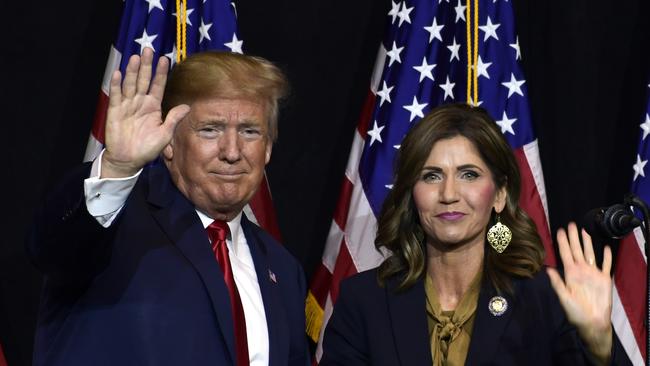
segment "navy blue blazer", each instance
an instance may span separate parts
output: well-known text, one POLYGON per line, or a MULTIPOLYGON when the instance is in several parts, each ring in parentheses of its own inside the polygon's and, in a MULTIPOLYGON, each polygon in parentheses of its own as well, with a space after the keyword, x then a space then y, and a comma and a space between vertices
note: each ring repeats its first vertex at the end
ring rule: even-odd
MULTIPOLYGON (((144 169, 116 222, 108 228, 103 227, 87 212, 82 183, 89 173, 90 164, 75 170, 49 197, 37 216, 27 247, 33 262, 45 275, 34 349, 34 365, 234 365, 234 333, 228 292, 221 271, 216 262, 206 233, 192 203, 188 201, 172 183, 167 168, 162 164, 144 169)), ((305 330, 304 310, 306 290, 304 273, 298 262, 266 232, 243 217, 241 224, 255 265, 268 325, 271 366, 309 365, 309 353, 305 330)))
MULTIPOLYGON (((432 366, 426 311, 424 280, 419 281, 407 291, 397 292, 398 278, 391 278, 383 288, 377 284, 377 270, 370 270, 359 274, 341 283, 339 296, 324 334, 321 366, 339 365, 352 366, 358 365, 395 366, 432 366)), ((508 309, 500 316, 491 315, 488 306, 490 299, 497 295, 495 290, 486 280, 481 287, 466 365, 566 365, 575 366, 589 364, 589 360, 573 326, 568 323, 562 308, 544 270, 531 279, 513 280, 514 295, 501 295, 507 299, 508 309)), ((621 365, 630 364, 619 343, 615 341, 614 364, 621 365)))

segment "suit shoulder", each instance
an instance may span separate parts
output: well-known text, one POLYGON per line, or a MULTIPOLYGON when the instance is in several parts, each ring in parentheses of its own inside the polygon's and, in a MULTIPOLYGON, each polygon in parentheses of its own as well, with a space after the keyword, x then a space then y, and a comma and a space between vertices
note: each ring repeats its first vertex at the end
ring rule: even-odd
POLYGON ((542 293, 553 292, 548 275, 544 267, 530 278, 520 278, 516 280, 517 283, 521 290, 527 292, 533 291, 542 293))
POLYGON ((351 297, 365 299, 376 299, 379 297, 385 296, 385 288, 379 284, 377 274, 377 268, 372 269, 360 272, 345 279, 340 283, 340 297, 351 297))
POLYGON ((264 244, 264 248, 268 251, 270 255, 276 257, 285 262, 289 262, 292 264, 302 268, 298 260, 289 251, 286 247, 277 240, 269 233, 265 230, 256 224, 247 219, 246 224, 255 235, 264 244))

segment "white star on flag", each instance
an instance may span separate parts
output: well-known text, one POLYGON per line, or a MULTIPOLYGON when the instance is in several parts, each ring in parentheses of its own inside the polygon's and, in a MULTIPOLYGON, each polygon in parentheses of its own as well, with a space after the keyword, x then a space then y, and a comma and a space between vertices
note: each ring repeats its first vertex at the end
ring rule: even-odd
POLYGON ((444 27, 444 25, 438 25, 437 22, 436 18, 434 16, 433 20, 432 25, 428 27, 424 27, 425 30, 430 33, 429 42, 430 44, 434 38, 435 38, 442 42, 442 37, 440 32, 444 27))
POLYGON ((446 47, 450 50, 451 54, 450 58, 450 62, 455 58, 460 61, 459 52, 460 48, 460 44, 457 43, 456 40, 455 36, 454 36, 452 44, 446 47))
POLYGON ((233 35, 231 42, 224 43, 224 45, 230 49, 232 53, 237 53, 241 54, 243 53, 242 49, 243 41, 238 39, 236 34, 234 32, 233 35))
POLYGON ((492 64, 491 62, 487 63, 483 62, 481 57, 479 54, 478 58, 478 62, 476 66, 478 76, 483 76, 487 78, 487 79, 491 79, 487 71, 487 68, 492 64))
POLYGON ((461 0, 458 0, 458 3, 456 7, 454 8, 456 12, 456 16, 455 23, 456 23, 461 19, 464 21, 466 21, 465 16, 465 12, 466 6, 462 6, 461 4, 461 0))
POLYGON ((390 66, 396 61, 401 64, 400 52, 401 53, 404 48, 404 47, 397 48, 396 44, 394 41, 391 50, 387 52, 387 56, 390 58, 389 62, 389 66, 390 66))
POLYGON ((148 35, 145 28, 141 37, 142 38, 135 39, 136 43, 140 44, 140 52, 141 54, 144 49, 144 48, 148 47, 151 48, 155 53, 155 49, 152 42, 157 38, 157 34, 152 35, 148 35))
POLYGON ((643 131, 643 135, 642 140, 646 140, 645 139, 650 133, 650 115, 648 114, 646 114, 646 120, 640 126, 640 127, 643 131))
POLYGON ((383 142, 381 137, 381 133, 385 126, 378 126, 377 122, 375 119, 373 128, 367 132, 368 136, 371 136, 370 145, 371 147, 375 141, 383 142))
POLYGON ((409 120, 411 123, 416 116, 421 118, 424 117, 423 110, 427 105, 427 103, 419 104, 416 97, 414 95, 412 104, 403 106, 403 108, 409 111, 410 113, 410 120, 409 120))
POLYGON ((502 82, 501 84, 509 89, 508 96, 509 99, 512 95, 512 94, 516 93, 522 96, 523 96, 523 91, 522 93, 521 87, 525 82, 525 80, 516 80, 513 73, 511 73, 511 78, 509 82, 502 82))
POLYGON ((516 60, 521 60, 521 54, 520 47, 518 39, 518 35, 516 38, 516 42, 513 44, 509 44, 509 46, 516 50, 516 60))
POLYGON ((452 100, 456 99, 455 98, 453 92, 453 88, 455 85, 455 83, 450 83, 449 76, 447 76, 445 84, 440 84, 439 87, 443 89, 445 93, 444 96, 443 101, 446 101, 447 97, 451 97, 452 100))
POLYGON ((401 10, 397 13, 397 17, 401 18, 400 19, 398 26, 398 27, 402 25, 403 22, 411 23, 410 15, 411 11, 413 11, 414 7, 406 8, 406 3, 402 1, 402 6, 401 10))
POLYGON ((419 66, 414 66, 412 67, 420 73, 419 82, 423 82, 421 81, 425 78, 428 78, 434 82, 434 78, 432 74, 432 70, 436 67, 436 64, 427 64, 426 57, 424 57, 421 65, 419 66))
POLYGON ((153 8, 157 8, 161 10, 161 11, 165 11, 164 10, 161 4, 160 0, 145 0, 148 4, 148 12, 150 13, 153 8))
POLYGON ((512 125, 516 122, 516 118, 509 119, 505 111, 504 111, 502 115, 502 119, 495 122, 501 127, 501 131, 505 136, 506 132, 515 135, 515 131, 513 130, 512 125))
POLYGON ((383 84, 382 89, 377 92, 377 94, 380 98, 380 105, 381 107, 386 100, 390 103, 391 103, 390 93, 394 87, 395 86, 388 87, 385 81, 383 81, 383 84))
POLYGON ((392 18, 391 24, 394 24, 395 21, 398 13, 400 9, 400 4, 402 3, 396 3, 392 1, 392 7, 388 14, 388 16, 391 16, 392 18))
POLYGON ((174 44, 171 52, 165 54, 165 55, 170 61, 170 67, 172 67, 174 66, 176 62, 177 52, 176 44, 174 44))
POLYGON ((640 176, 645 177, 644 170, 645 165, 647 164, 648 160, 641 160, 640 155, 637 154, 637 160, 633 167, 635 173, 634 176, 633 181, 637 181, 635 180, 640 176))
MULTIPOLYGON (((194 9, 187 9, 186 13, 185 22, 190 26, 192 26, 193 25, 190 20, 190 16, 194 9)), ((175 17, 178 17, 177 13, 173 13, 171 14, 175 17)))
POLYGON ((489 15, 487 18, 487 24, 483 26, 479 26, 479 29, 483 31, 485 34, 484 38, 484 42, 488 40, 491 37, 497 40, 499 40, 496 31, 500 26, 500 24, 493 24, 489 15))
POLYGON ((201 24, 199 28, 200 38, 199 43, 200 43, 205 39, 211 41, 211 39, 208 32, 211 27, 212 27, 212 23, 205 24, 202 18, 201 19, 201 24))

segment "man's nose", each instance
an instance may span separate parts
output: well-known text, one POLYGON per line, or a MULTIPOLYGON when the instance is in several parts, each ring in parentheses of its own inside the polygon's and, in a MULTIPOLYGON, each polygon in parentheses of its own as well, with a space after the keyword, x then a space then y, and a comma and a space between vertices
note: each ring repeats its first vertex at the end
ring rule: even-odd
POLYGON ((241 155, 240 142, 239 135, 237 131, 233 129, 226 129, 223 134, 219 139, 219 147, 220 159, 226 161, 230 163, 234 163, 241 159, 241 155))

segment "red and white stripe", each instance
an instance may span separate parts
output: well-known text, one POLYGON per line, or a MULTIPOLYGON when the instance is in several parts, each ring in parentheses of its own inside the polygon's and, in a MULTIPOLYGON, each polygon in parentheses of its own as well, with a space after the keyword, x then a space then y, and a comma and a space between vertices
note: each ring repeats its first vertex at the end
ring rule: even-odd
MULTIPOLYGON (((103 148, 106 116, 109 98, 110 82, 113 72, 119 68, 123 56, 116 48, 112 46, 110 51, 103 78, 101 89, 98 100, 92 128, 84 157, 84 161, 92 161, 97 157, 103 148)), ((244 207, 244 211, 248 219, 257 224, 263 228, 279 241, 281 240, 281 236, 274 209, 268 183, 265 175, 258 190, 249 203, 244 207)))
POLYGON ((645 365, 646 349, 645 345, 647 330, 645 325, 646 307, 646 287, 647 279, 646 275, 647 259, 644 254, 643 246, 645 242, 640 228, 636 228, 633 233, 621 240, 617 254, 614 278, 612 320, 613 327, 627 354, 634 365, 645 365))

